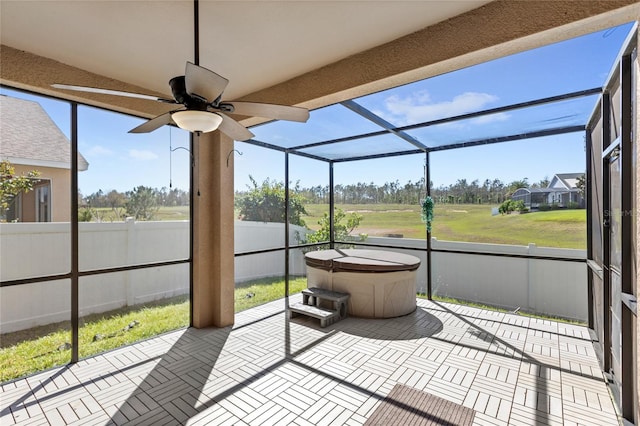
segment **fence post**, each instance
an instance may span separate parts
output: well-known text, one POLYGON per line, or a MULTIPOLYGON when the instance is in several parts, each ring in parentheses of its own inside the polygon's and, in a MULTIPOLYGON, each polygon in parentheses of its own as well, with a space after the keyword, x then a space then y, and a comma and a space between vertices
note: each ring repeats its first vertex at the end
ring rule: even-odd
MULTIPOLYGON (((527 259, 527 290, 528 288, 527 297, 527 310, 535 310, 536 306, 532 306, 532 300, 534 303, 537 299, 536 294, 536 289, 533 284, 533 273, 534 265, 531 263, 535 261, 532 259, 527 259)), ((528 248, 527 254, 531 256, 535 254, 537 247, 535 243, 529 243, 528 248)))
MULTIPOLYGON (((127 241, 126 250, 127 250, 126 254, 127 264, 131 265, 135 264, 136 258, 136 223, 134 217, 127 217, 125 220, 127 241)), ((127 306, 133 306, 135 303, 135 282, 134 284, 132 275, 134 271, 126 271, 124 279, 125 283, 127 306)))

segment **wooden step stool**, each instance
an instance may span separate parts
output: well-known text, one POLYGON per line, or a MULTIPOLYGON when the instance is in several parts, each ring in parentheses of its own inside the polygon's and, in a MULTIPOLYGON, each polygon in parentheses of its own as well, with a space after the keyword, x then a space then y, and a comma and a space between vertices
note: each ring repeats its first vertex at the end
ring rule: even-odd
POLYGON ((321 327, 325 327, 347 317, 347 304, 350 294, 337 292, 315 287, 302 290, 303 299, 303 303, 297 303, 289 307, 289 319, 298 314, 306 315, 320 320, 321 327))

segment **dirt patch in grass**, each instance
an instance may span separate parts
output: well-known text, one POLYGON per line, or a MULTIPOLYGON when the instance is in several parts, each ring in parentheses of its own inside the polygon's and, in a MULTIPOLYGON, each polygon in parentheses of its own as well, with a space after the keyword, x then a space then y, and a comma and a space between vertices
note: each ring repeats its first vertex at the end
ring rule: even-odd
POLYGON ((360 227, 353 231, 351 235, 355 237, 359 234, 366 234, 370 236, 383 236, 394 233, 398 233, 398 228, 382 228, 364 227, 360 227))
POLYGON ((70 334, 71 325, 71 321, 60 322, 36 327, 9 333, 0 334, 0 349, 5 349, 20 343, 38 338, 57 332, 67 330, 70 334))

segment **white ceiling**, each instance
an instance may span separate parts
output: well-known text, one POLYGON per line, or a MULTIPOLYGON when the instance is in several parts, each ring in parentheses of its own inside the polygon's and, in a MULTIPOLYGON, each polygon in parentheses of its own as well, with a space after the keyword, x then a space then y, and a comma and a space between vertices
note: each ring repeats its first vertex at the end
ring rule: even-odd
MULTIPOLYGON (((481 6, 489 1, 305 1, 226 1, 200 0, 200 64, 229 79, 230 83, 225 93, 225 99, 235 99, 276 84, 481 6)), ((144 0, 140 1, 24 1, 0 0, 0 40, 2 44, 59 61, 72 66, 161 93, 169 94, 168 80, 177 75, 184 75, 185 61, 194 61, 193 20, 193 4, 191 0, 169 1, 144 0)))

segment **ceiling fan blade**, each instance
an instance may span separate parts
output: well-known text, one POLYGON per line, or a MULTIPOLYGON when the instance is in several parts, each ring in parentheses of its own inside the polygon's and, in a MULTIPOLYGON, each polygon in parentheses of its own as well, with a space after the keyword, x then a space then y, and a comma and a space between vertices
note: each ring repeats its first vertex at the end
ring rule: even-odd
POLYGON ((235 120, 228 116, 219 112, 215 112, 221 116, 222 116, 223 120, 218 129, 230 137, 237 141, 244 141, 252 138, 255 135, 235 120))
POLYGON ((165 103, 176 103, 174 100, 166 99, 155 96, 135 93, 119 91, 107 89, 80 86, 61 84, 52 84, 51 86, 55 88, 60 89, 76 91, 119 96, 164 102, 165 103))
POLYGON ((187 61, 185 73, 185 83, 187 93, 192 96, 194 95, 205 100, 210 103, 216 100, 222 93, 225 89, 228 83, 228 80, 212 71, 187 61))
POLYGON ((179 110, 168 112, 149 120, 142 124, 129 131, 129 133, 148 133, 153 131, 164 125, 174 123, 172 119, 171 114, 179 110))
POLYGON ((274 119, 301 122, 306 122, 309 117, 309 111, 305 108, 272 104, 248 102, 225 102, 225 104, 231 104, 234 109, 233 113, 236 114, 248 116, 254 116, 274 119))

